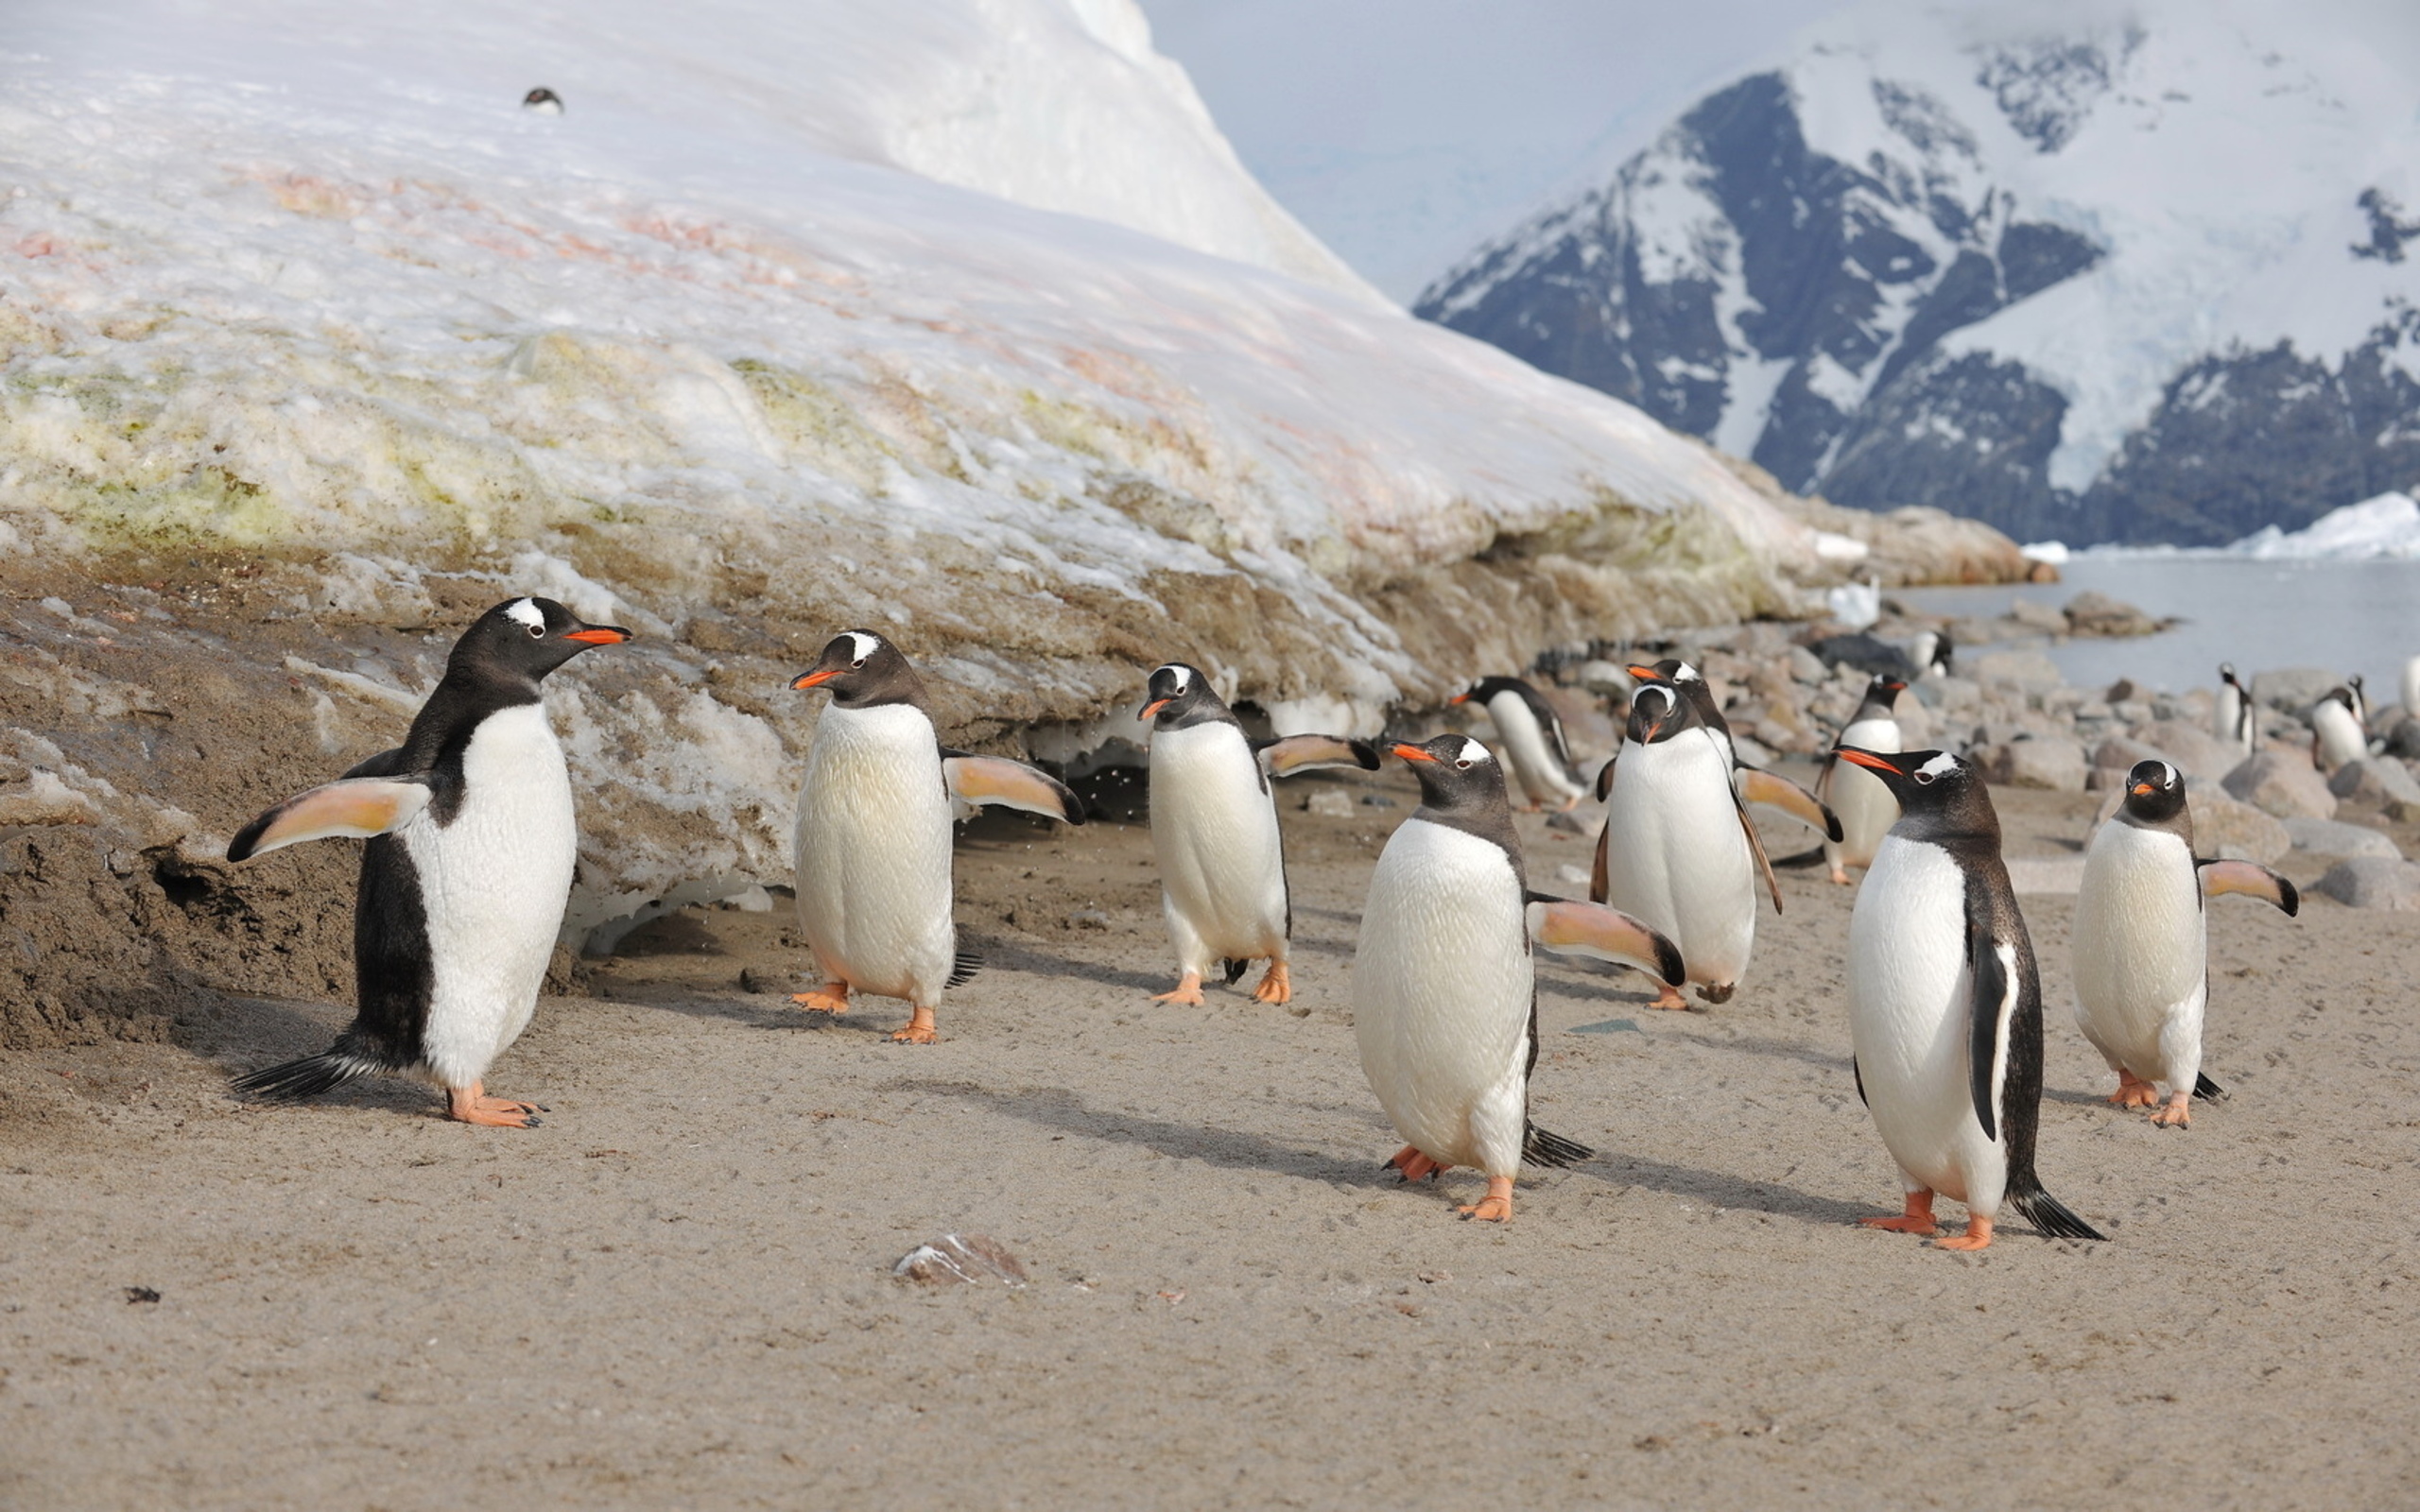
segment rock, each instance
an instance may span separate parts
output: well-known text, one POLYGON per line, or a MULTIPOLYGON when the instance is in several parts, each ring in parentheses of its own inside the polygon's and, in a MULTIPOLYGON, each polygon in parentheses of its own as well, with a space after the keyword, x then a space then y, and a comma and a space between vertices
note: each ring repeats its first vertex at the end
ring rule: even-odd
POLYGON ((2050 659, 2039 651, 1996 651, 1973 658, 1970 669, 1976 680, 1987 688, 1996 685, 2031 691, 2053 689, 2062 685, 2062 676, 2050 659))
POLYGON ((2150 691, 2131 679, 2122 677, 2105 690, 2102 696, 2105 701, 2113 705, 2142 700, 2150 696, 2150 691))
POLYGON ((2075 595, 2065 608, 2066 627, 2071 635, 2119 638, 2152 634, 2162 627, 2160 623, 2135 607, 2120 602, 2096 590, 2086 590, 2075 595))
POLYGON ((1318 787, 1311 790, 1303 800, 1301 807, 1305 812, 1324 817, 1349 818, 1354 816, 1355 804, 1349 795, 1334 787, 1318 787))
POLYGON ((1580 809, 1556 811, 1547 816, 1546 824, 1548 829, 1580 836, 1593 835, 1597 825, 1601 823, 1601 811, 1596 816, 1592 816, 1580 809))
POLYGON ((1360 800, 1362 806, 1378 809, 1392 809, 1399 806, 1393 799, 1381 794, 1372 793, 1363 795, 1360 800))
POLYGON ((2401 853, 2389 835, 2366 827, 2334 820, 2294 816, 2282 821, 2295 850, 2317 855, 2342 857, 2385 857, 2401 859, 2401 853))
POLYGON ((2296 816, 2323 818, 2333 817, 2337 801, 2325 781, 2303 754, 2271 747, 2255 753, 2228 773, 2221 783, 2229 795, 2282 818, 2296 816))
POLYGON ((793 974, 778 969, 760 969, 752 966, 743 968, 739 980, 742 990, 753 994, 770 994, 786 991, 793 974))
POLYGON ((2389 754, 2405 759, 2420 759, 2420 718, 2408 717, 2397 723, 2388 737, 2386 749, 2389 754))
POLYGON ((1581 662, 1574 670, 1573 676, 1578 686, 1592 693, 1626 696, 1634 688, 1634 680, 1625 668, 1606 661, 1594 659, 1581 662))
POLYGON ((1071 928, 1105 931, 1110 927, 1112 920, 1107 913, 1096 907, 1075 909, 1066 916, 1066 923, 1071 928))
POLYGON ((995 1240, 984 1235, 953 1233, 921 1246, 901 1258, 890 1269, 893 1277, 931 1285, 970 1284, 997 1280, 1011 1288, 1023 1287, 1028 1279, 1020 1261, 995 1240))
POLYGON ((2273 865, 2291 850, 2291 837, 2281 820, 2204 784, 2188 784, 2188 808, 2192 816, 2195 852, 2200 855, 2273 865))
POLYGON ((2041 736, 2004 743, 1978 755, 1987 781, 2003 785, 2071 792, 2084 791, 2086 769, 2083 748, 2077 741, 2060 736, 2041 736))
POLYGON ((2300 713, 2344 681, 2341 674, 2325 668, 2295 667, 2257 672, 2251 680, 2251 690, 2256 702, 2273 708, 2300 713))
POLYGON ((2420 782, 2403 763, 2391 757, 2373 757, 2345 764, 2328 780, 2329 790, 2340 799, 2381 806, 2395 802, 2420 804, 2420 782))
POLYGON ((2395 911, 2420 911, 2420 867, 2395 858, 2372 856, 2352 858, 2336 863, 2311 889, 2352 907, 2395 911))
POLYGON ((2123 772, 2145 760, 2162 760, 2182 767, 2164 752, 2145 742, 2125 737, 2112 737, 2102 741, 2094 750, 2090 761, 2096 769, 2107 768, 2123 772))
POLYGON ((2025 628, 2047 633, 2065 634, 2068 627, 2065 615, 2053 607, 2019 597, 2013 601, 2007 617, 2025 628))
POLYGON ((1734 730, 1734 744, 1739 760, 1748 765, 1762 767, 1770 766, 1779 758, 1777 752, 1768 748, 1753 735, 1734 730))
POLYGON ((1920 701, 1945 713, 1969 713, 1980 705, 1982 695, 1979 684, 1962 676, 1944 675, 1923 679, 1910 686, 1910 693, 1920 701))
POLYGON ((37 768, 29 771, 26 783, 0 789, 0 827, 85 824, 95 822, 102 816, 91 798, 71 788, 52 772, 37 768))
POLYGON ((2200 726, 2179 720, 2160 720, 2135 729, 2135 738, 2150 746, 2189 777, 2217 783, 2244 760, 2239 747, 2227 745, 2200 726))
POLYGON ((1816 686, 1827 680, 1828 671, 1821 660, 1803 646, 1792 646, 1789 655, 1789 671, 1793 680, 1816 686))

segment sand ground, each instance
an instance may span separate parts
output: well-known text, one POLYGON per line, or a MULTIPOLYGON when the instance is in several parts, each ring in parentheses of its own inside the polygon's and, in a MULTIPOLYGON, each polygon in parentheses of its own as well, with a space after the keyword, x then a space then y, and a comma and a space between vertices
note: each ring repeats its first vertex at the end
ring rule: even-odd
MULTIPOLYGON (((1378 1168, 1395 1143, 1357 1068, 1345 978, 1371 858, 1411 802, 1393 771, 1349 818, 1288 811, 1300 992, 1290 1012, 1225 989, 1198 1009, 1147 1003, 1169 979, 1146 831, 1115 822, 1054 833, 992 821, 961 850, 961 921, 991 964, 943 1005, 938 1047, 888 1044, 905 1008, 877 999, 829 1023, 742 987, 801 967, 784 912, 674 915, 541 1012, 491 1085, 552 1109, 531 1133, 444 1124, 425 1088, 369 1084, 302 1108, 245 1107, 224 1095, 227 1074, 320 1046, 345 1007, 230 995, 162 1044, 118 1044, 0 1057, 0 1503, 11 1507, 916 1506, 1610 1505, 2342 1506, 2420 1503, 2420 1179, 2413 917, 2356 913, 2317 899, 2293 921, 2240 898, 2216 904, 2209 1070, 2235 1093, 2174 1133, 2103 1105, 2108 1078, 2066 1015, 2069 899, 2027 898, 2051 1005, 2041 1165, 2048 1188, 2112 1235, 2109 1244, 2048 1243, 2015 1223, 1975 1258, 1851 1226, 1897 1203, 1893 1170, 1851 1087, 1841 986, 1848 893, 1795 871, 1736 1002, 1706 1014, 1652 1014, 1635 976, 1551 960, 1543 968, 1537 1119, 1602 1151, 1589 1165, 1525 1179, 1510 1228, 1457 1221, 1477 1177, 1402 1187, 1378 1168), (1029 1286, 925 1288, 888 1277, 901 1253, 949 1229, 993 1234, 1024 1260, 1029 1286)), ((2072 854, 2089 799, 2001 793, 2013 853, 2072 854)), ((1585 864, 1585 844, 1524 818, 1535 883, 1585 864)))

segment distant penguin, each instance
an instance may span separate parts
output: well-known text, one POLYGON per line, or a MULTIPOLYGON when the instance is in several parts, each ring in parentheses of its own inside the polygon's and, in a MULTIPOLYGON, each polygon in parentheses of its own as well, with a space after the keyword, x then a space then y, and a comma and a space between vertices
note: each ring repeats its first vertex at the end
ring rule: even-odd
POLYGON ((2407 660, 2401 671, 2400 684, 2403 716, 2406 720, 2420 719, 2420 656, 2414 656, 2407 660))
MULTIPOLYGON (((1639 682, 1667 679, 1685 696, 1696 711, 1701 723, 1721 747, 1734 774, 1733 784, 1743 803, 1772 808, 1813 827, 1830 840, 1840 839, 1839 820, 1815 795, 1783 776, 1745 764, 1738 755, 1737 742, 1709 682, 1695 666, 1679 659, 1668 658, 1651 665, 1632 664, 1625 669, 1639 682)), ((1601 801, 1611 782, 1611 764, 1599 771, 1597 795, 1601 801)))
POLYGON ((2000 830, 1982 779, 1964 759, 1938 751, 1883 754, 1842 746, 1837 755, 1879 775, 1903 813, 1878 850, 1853 907, 1848 952, 1849 1013, 1857 1087, 1901 1173, 1907 1199, 1902 1216, 1861 1220, 1872 1227, 1926 1236, 1937 1231, 1931 1206, 1937 1192, 1967 1205, 1967 1233, 1936 1241, 1943 1248, 1979 1249, 1988 1246, 2003 1197, 2048 1236, 2096 1239, 2104 1237, 2044 1191, 2035 1172, 2035 1145, 2043 1074, 2041 1001, 2035 958, 2000 852, 2000 830))
POLYGON ((815 667, 791 681, 793 689, 827 688, 834 696, 819 721, 807 756, 795 829, 796 902, 801 927, 826 980, 821 990, 794 995, 793 1001, 812 1012, 844 1013, 851 990, 907 999, 912 1010, 909 1024, 890 1037, 896 1041, 936 1042, 935 1010, 943 989, 970 978, 978 963, 957 951, 953 915, 953 817, 969 816, 981 804, 1007 806, 1074 825, 1084 822, 1080 799, 1057 781, 1023 764, 951 750, 939 746, 924 684, 905 656, 874 631, 849 630, 829 642, 815 667))
POLYGON ((486 1096, 484 1074, 528 1023, 563 919, 576 860, 577 828, 565 758, 542 707, 540 682, 580 651, 631 639, 620 627, 586 625, 552 599, 522 597, 493 607, 454 644, 443 679, 415 718, 403 747, 367 758, 337 781, 282 802, 247 825, 228 848, 234 863, 298 842, 333 835, 370 836, 362 857, 355 913, 356 1018, 328 1052, 240 1077, 235 1090, 285 1100, 316 1095, 372 1072, 422 1074, 447 1090, 449 1117, 479 1125, 536 1127, 538 1106, 486 1096))
POLYGON ((2219 669, 2221 683, 2214 713, 2213 733, 2248 753, 2257 745, 2257 709, 2248 691, 2238 679, 2231 663, 2221 663, 2219 669))
MULTIPOLYGON (((1818 794, 1838 817, 1842 833, 1838 841, 1826 841, 1823 849, 1832 883, 1848 884, 1847 867, 1868 868, 1882 839, 1898 817, 1899 808, 1883 782, 1862 767, 1838 760, 1836 747, 1818 782, 1818 794)), ((1872 679, 1858 708, 1836 744, 1888 753, 1899 752, 1905 743, 1895 711, 1896 699, 1908 685, 1902 679, 1880 674, 1872 679)))
POLYGON ((2356 673, 2348 675, 2345 685, 2350 696, 2350 708, 2358 725, 2366 732, 2370 722, 2371 711, 2366 699, 2365 679, 2361 674, 2356 673))
POLYGON ((1533 945, 1632 965, 1669 984, 1683 976, 1677 948, 1638 921, 1598 905, 1553 900, 1529 891, 1501 768, 1480 742, 1444 734, 1421 745, 1394 744, 1391 752, 1409 765, 1422 788, 1422 805, 1390 838, 1373 872, 1351 977, 1355 1032, 1365 1075, 1405 1144, 1387 1163, 1409 1181, 1468 1164, 1487 1177, 1485 1199, 1459 1210, 1467 1217, 1502 1222, 1511 1218, 1513 1179, 1521 1163, 1562 1166, 1590 1157, 1590 1149, 1539 1128, 1530 1119, 1529 1086, 1538 1052, 1533 945))
POLYGON ((564 111, 564 102, 551 88, 541 86, 528 90, 522 102, 523 109, 531 112, 545 115, 562 115, 564 111))
POLYGON ((1150 822, 1163 889, 1164 909, 1183 973, 1179 987, 1154 1000, 1199 1005, 1203 976, 1223 960, 1228 982, 1236 981, 1253 959, 1266 959, 1269 969, 1253 995, 1259 1001, 1282 1005, 1290 1001, 1288 949, 1291 918, 1281 841, 1270 778, 1324 767, 1378 768, 1376 749, 1364 742, 1325 735, 1299 735, 1255 747, 1199 668, 1170 662, 1152 671, 1139 718, 1150 727, 1150 822))
POLYGON ((2314 759, 2322 770, 2332 771, 2349 763, 2364 759, 2368 754, 2366 732, 2356 715, 2352 691, 2342 686, 2333 689, 2311 708, 2310 720, 2314 734, 2314 759))
POLYGON ((2073 962, 2077 1023, 2120 1080, 2110 1101, 2120 1107, 2151 1106, 2154 1125, 2187 1126, 2190 1097, 2222 1097, 2222 1091, 2201 1072, 2204 1018, 2207 996, 2207 899, 2235 891, 2263 898, 2290 917, 2299 912, 2296 887, 2274 872, 2247 861, 2195 860, 2184 776, 2164 760, 2145 760, 2131 768, 2122 807, 2094 834, 2074 912, 2073 962))
POLYGON ((1918 632, 1911 642, 1909 654, 1919 677, 1931 676, 1945 677, 1953 675, 1954 644, 1949 631, 1945 627, 1938 629, 1928 629, 1918 632))
POLYGON ((1573 765, 1563 727, 1553 708, 1532 685, 1518 678, 1489 676, 1449 700, 1453 705, 1475 701, 1486 710, 1495 725, 1515 777, 1530 801, 1524 807, 1532 811, 1544 806, 1564 811, 1573 807, 1587 794, 1586 786, 1573 774, 1573 765))
MULTIPOLYGON (((1781 896, 1735 786, 1725 748, 1703 724, 1695 706, 1670 680, 1647 681, 1634 696, 1627 739, 1607 779, 1607 819, 1599 836, 1590 899, 1639 919, 1678 945, 1702 999, 1713 1005, 1728 1001, 1750 959, 1755 928, 1757 878, 1761 872, 1778 912, 1781 896)), ((1667 1009, 1685 1008, 1676 984, 1667 981, 1652 1006, 1667 1009)))

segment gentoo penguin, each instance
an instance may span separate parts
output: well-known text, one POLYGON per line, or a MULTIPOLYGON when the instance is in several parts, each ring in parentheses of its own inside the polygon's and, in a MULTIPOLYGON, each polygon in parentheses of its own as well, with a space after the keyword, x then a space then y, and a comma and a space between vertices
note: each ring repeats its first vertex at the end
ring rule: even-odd
POLYGON ((1633 965, 1669 984, 1683 977, 1674 944, 1634 919, 1597 905, 1551 899, 1529 892, 1501 769, 1483 744, 1451 734, 1390 748, 1412 769, 1422 788, 1423 804, 1390 838, 1375 867, 1361 922, 1352 979, 1356 1036, 1365 1074, 1405 1145, 1386 1163, 1409 1181, 1459 1165, 1476 1166, 1488 1180, 1484 1200, 1458 1210, 1470 1218, 1508 1222, 1518 1165, 1566 1165, 1593 1152, 1537 1127, 1530 1119, 1528 1091, 1537 1054, 1533 945, 1633 965))
POLYGON ((2345 685, 2349 695, 2349 705, 2357 724, 2365 732, 2369 727, 2371 711, 2366 699, 2365 681, 2363 675, 2356 673, 2348 675, 2345 685))
POLYGON ((2219 739, 2232 743, 2248 753, 2257 743, 2257 709, 2245 687, 2238 679, 2231 663, 2222 662, 2219 669, 2221 683, 2215 707, 2213 730, 2219 739))
POLYGON ((2420 655, 2407 659, 2400 675, 2400 692, 2404 719, 2420 719, 2420 655))
MULTIPOLYGON (((1840 762, 1835 754, 1828 757, 1818 782, 1818 795, 1838 817, 1842 835, 1825 842, 1823 849, 1832 883, 1848 884, 1847 867, 1868 868, 1884 834, 1898 818, 1898 806, 1881 782, 1855 764, 1840 762)), ((1860 705, 1836 743, 1874 751, 1897 752, 1904 743, 1894 706, 1898 696, 1908 686, 1903 679, 1877 674, 1870 682, 1860 705)))
POLYGON ((1921 630, 1911 641, 1909 655, 1918 676, 1952 676, 1955 646, 1949 629, 1944 628, 1921 630))
POLYGON ((2351 762, 2361 760, 2368 755, 2366 733, 2355 712, 2353 694, 2346 688, 2339 685, 2314 705, 2309 715, 2314 733, 2314 762, 2324 770, 2331 771, 2351 762))
POLYGON ((1977 1250, 1988 1246, 2003 1197, 2048 1236, 2096 1239, 2103 1237, 2042 1189, 2033 1163, 2043 1071, 2041 1003, 2035 957, 2000 852, 2000 830, 1984 783, 1971 764, 1938 750, 1888 755, 1842 746, 1837 755, 1879 775, 1903 813, 1879 847, 1852 910, 1847 983, 1856 1085, 1901 1173, 1907 1197, 1902 1216, 1861 1220, 1871 1227, 1931 1236, 1936 1192, 1967 1205, 1967 1233, 1936 1241, 1942 1247, 1977 1250))
POLYGON ((523 108, 534 113, 548 115, 562 115, 565 107, 560 95, 550 88, 540 86, 528 90, 522 102, 523 108))
MULTIPOLYGON (((1738 756, 1735 737, 1707 679, 1692 664, 1669 657, 1651 665, 1631 664, 1625 669, 1641 683, 1660 679, 1671 682, 1692 704, 1703 726, 1720 745, 1734 774, 1733 782, 1743 803, 1772 808, 1798 819, 1824 833, 1828 841, 1841 839, 1840 821, 1817 797, 1785 777, 1743 763, 1738 756)), ((1598 776, 1597 798, 1605 799, 1612 781, 1610 764, 1598 776)))
MULTIPOLYGON (((1599 844, 1590 899, 1636 917, 1678 945, 1701 997, 1711 1005, 1728 1001, 1751 956, 1756 915, 1756 880, 1761 871, 1778 912, 1781 899, 1760 843, 1733 785, 1732 766, 1721 744, 1702 723, 1696 707, 1672 681, 1659 678, 1645 683, 1634 695, 1627 738, 1607 780, 1608 809, 1599 844)), ((1653 1006, 1669 1010, 1686 1007, 1675 982, 1666 981, 1653 1006)))
POLYGON ((2090 843, 2076 905, 2072 944, 2077 1022, 2120 1080, 2111 1101, 2120 1107, 2150 1106, 2154 1125, 2187 1126, 2189 1097, 2216 1098, 2224 1094, 2200 1069, 2207 986, 2205 898, 2237 891, 2264 898, 2290 917, 2299 910, 2293 884, 2253 862, 2195 860, 2184 776, 2164 760, 2145 760, 2131 768, 2123 804, 2090 843))
POLYGON ((1322 767, 1378 768, 1376 749, 1364 742, 1325 735, 1298 735, 1253 747, 1237 719, 1197 667, 1171 662, 1152 671, 1139 718, 1150 727, 1150 827, 1164 889, 1164 909, 1183 976, 1177 988, 1153 1000, 1199 1005, 1203 976, 1222 959, 1228 982, 1237 979, 1253 958, 1270 962, 1253 998, 1279 1005, 1290 1002, 1288 946, 1291 920, 1279 829, 1269 779, 1322 767))
POLYGON ((842 632, 825 646, 816 665, 791 681, 793 689, 826 688, 834 696, 815 729, 799 801, 794 844, 797 909, 801 926, 826 981, 821 990, 794 995, 792 1000, 812 1012, 844 1013, 851 989, 906 999, 912 1008, 909 1024, 890 1037, 900 1042, 935 1043, 934 1015, 942 991, 971 977, 978 963, 957 951, 953 915, 952 821, 990 803, 1082 824, 1081 801, 1062 783, 1023 764, 947 749, 938 744, 924 683, 904 655, 879 635, 862 629, 842 632))
POLYGON ((1455 705, 1474 700, 1486 710, 1496 729, 1514 775, 1530 801, 1523 807, 1530 812, 1548 804, 1561 811, 1572 808, 1586 795, 1587 787, 1573 775, 1573 764, 1559 715, 1532 685, 1516 677, 1487 677, 1449 701, 1455 705))
POLYGON ((241 830, 227 851, 234 863, 303 840, 334 835, 365 836, 355 914, 356 1018, 328 1052, 243 1076, 236 1090, 287 1099, 317 1095, 368 1073, 419 1074, 447 1090, 450 1117, 479 1125, 536 1127, 538 1106, 486 1096, 484 1074, 528 1023, 563 918, 576 862, 577 832, 565 758, 541 705, 541 680, 583 649, 631 640, 626 629, 585 624, 551 599, 522 597, 493 607, 454 644, 443 679, 414 719, 404 746, 365 759, 338 780, 280 803, 241 830))

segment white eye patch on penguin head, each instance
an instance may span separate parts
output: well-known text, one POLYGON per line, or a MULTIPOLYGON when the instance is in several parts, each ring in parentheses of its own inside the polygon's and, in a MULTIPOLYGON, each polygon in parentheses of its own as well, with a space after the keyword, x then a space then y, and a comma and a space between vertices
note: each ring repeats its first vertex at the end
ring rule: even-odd
POLYGON ((871 632, 859 630, 844 631, 844 637, 851 643, 852 665, 861 666, 880 649, 883 644, 880 638, 871 632))
POLYGON ((1910 774, 1912 781, 1921 785, 1928 785, 1956 772, 1960 765, 1959 758, 1945 751, 1935 756, 1916 768, 1910 774))
POLYGON ((524 597, 505 605, 502 612, 535 637, 543 636, 545 632, 545 616, 533 598, 524 597))
POLYGON ((1486 747, 1474 739, 1464 738, 1453 763, 1458 769, 1467 770, 1481 763, 1491 762, 1493 758, 1486 747))

